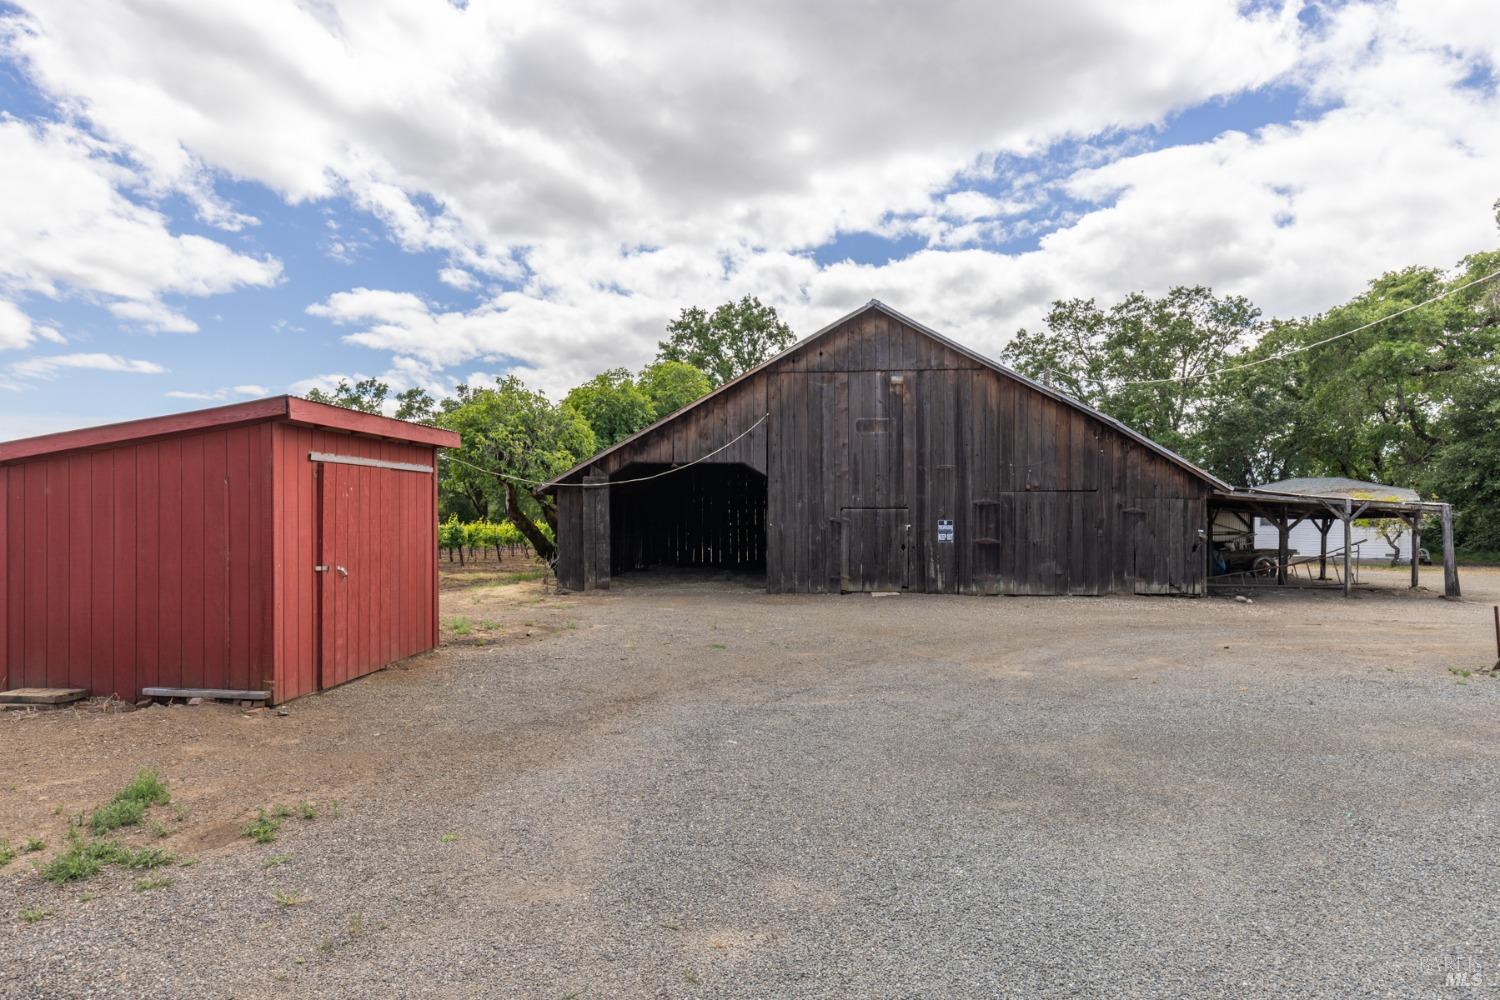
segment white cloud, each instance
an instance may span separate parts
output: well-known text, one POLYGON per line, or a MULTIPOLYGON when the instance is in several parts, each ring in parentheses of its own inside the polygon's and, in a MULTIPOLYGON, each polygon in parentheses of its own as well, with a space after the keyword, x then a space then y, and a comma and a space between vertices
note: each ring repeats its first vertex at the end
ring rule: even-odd
POLYGON ((48 379, 55 377, 61 370, 87 370, 139 374, 162 374, 168 370, 159 364, 146 360, 130 359, 106 353, 74 353, 60 355, 36 356, 12 363, 9 367, 10 374, 20 378, 31 379, 39 378, 48 379))
POLYGON ((454 288, 461 290, 470 290, 476 287, 478 283, 472 274, 460 268, 448 267, 440 270, 438 276, 440 281, 454 288))
MULTIPOLYGON (((72 131, 23 134, 117 189, 200 191, 199 214, 234 226, 203 181, 215 172, 268 184, 292 201, 343 196, 375 213, 402 246, 447 254, 438 280, 467 291, 506 279, 512 286, 472 309, 444 311, 406 290, 357 287, 314 303, 307 312, 340 327, 351 346, 389 356, 391 376, 416 384, 453 365, 514 366, 554 391, 609 365, 643 363, 677 309, 757 293, 806 333, 873 296, 991 353, 1057 296, 1102 296, 1201 281, 1284 315, 1327 307, 1387 267, 1447 262, 1495 242, 1488 206, 1500 192, 1496 97, 1460 83, 1476 66, 1500 64, 1500 23, 1480 1, 1354 3, 1318 9, 1326 29, 1301 30, 1296 0, 1255 13, 1239 0, 1072 0, 1046 5, 750 4, 467 3, 201 3, 178 8, 51 0, 12 20, 7 48, 41 86, 84 116, 109 146, 72 131), (1305 120, 1158 150, 1139 131, 1176 111, 1273 83, 1307 90, 1305 120), (806 252, 839 231, 922 237, 929 248, 888 264, 818 266, 806 252), (1042 153, 1060 138, 1075 141, 1074 160, 1033 176, 1003 176, 1001 153, 1042 153), (982 247, 1040 230, 1048 233, 1032 252, 1002 255, 982 247), (143 176, 117 176, 124 150, 143 176)), ((274 263, 197 245, 179 248, 196 263, 228 255, 198 269, 162 250, 177 241, 157 217, 140 262, 148 277, 114 261, 99 274, 18 251, 15 286, 49 295, 58 283, 91 288, 130 318, 162 330, 190 323, 160 298, 275 280, 274 263)), ((97 248, 91 228, 77 225, 69 242, 97 248)))
MULTIPOLYGON (((150 330, 193 332, 197 324, 162 302, 162 295, 211 295, 245 285, 270 285, 280 277, 280 263, 234 252, 225 245, 201 236, 172 234, 163 215, 129 199, 121 191, 138 185, 138 178, 111 147, 68 125, 37 126, 0 118, 0 184, 7 194, 0 202, 0 289, 55 298, 80 293, 105 305, 114 315, 150 330)), ((0 321, 9 333, 0 333, 0 346, 20 346, 14 315, 0 321)), ((55 341, 60 335, 53 329, 31 329, 31 334, 55 341)))
POLYGON ((269 396, 271 392, 267 387, 247 384, 205 391, 174 390, 165 392, 164 396, 169 398, 204 401, 225 401, 242 398, 253 398, 269 396))
POLYGON ((227 0, 171 10, 78 0, 36 3, 11 32, 10 49, 49 91, 78 104, 109 139, 126 144, 156 178, 181 185, 208 166, 267 183, 296 200, 346 193, 379 215, 407 246, 470 251, 465 267, 504 269, 512 248, 583 235, 631 243, 811 245, 841 226, 873 225, 889 207, 913 207, 984 150, 1033 148, 1048 138, 1153 122, 1171 109, 1262 83, 1289 67, 1295 56, 1294 11, 1248 16, 1231 0, 1071 0, 1034 17, 1001 4, 969 6, 781 2, 729 9, 706 0, 688 4, 516 3, 480 0, 462 6, 384 0, 342 8, 271 0, 248 7, 227 0), (914 38, 942 39, 941 72, 934 71, 931 49, 914 38), (416 194, 441 206, 428 212, 416 194))

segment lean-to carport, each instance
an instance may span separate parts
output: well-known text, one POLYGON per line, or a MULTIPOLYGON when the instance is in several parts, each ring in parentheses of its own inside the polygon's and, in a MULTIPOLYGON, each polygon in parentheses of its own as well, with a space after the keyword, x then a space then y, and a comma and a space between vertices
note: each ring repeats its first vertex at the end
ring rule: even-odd
POLYGON ((1253 536, 1253 518, 1260 517, 1277 527, 1278 543, 1274 555, 1269 558, 1271 573, 1210 566, 1208 581, 1210 586, 1324 586, 1340 583, 1346 596, 1351 595, 1356 571, 1352 529, 1355 519, 1389 518, 1403 521, 1411 532, 1410 587, 1419 586, 1422 520, 1435 515, 1441 524, 1445 597, 1456 598, 1461 595, 1454 552, 1451 505, 1416 499, 1414 492, 1352 481, 1308 480, 1217 493, 1208 500, 1209 520, 1214 552, 1224 551, 1217 547, 1221 525, 1238 521, 1253 536), (1320 550, 1316 560, 1316 577, 1311 573, 1314 560, 1309 556, 1293 560, 1288 541, 1291 530, 1304 521, 1313 522, 1320 535, 1320 550), (1297 584, 1289 571, 1300 565, 1309 570, 1308 582, 1297 584), (1341 534, 1330 549, 1329 536, 1335 525, 1341 525, 1341 534), (1332 565, 1334 581, 1328 577, 1332 565))

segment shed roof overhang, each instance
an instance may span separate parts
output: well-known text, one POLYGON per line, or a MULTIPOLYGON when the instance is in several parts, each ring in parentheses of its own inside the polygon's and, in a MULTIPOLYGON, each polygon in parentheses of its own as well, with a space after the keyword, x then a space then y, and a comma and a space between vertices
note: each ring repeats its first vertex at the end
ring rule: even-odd
POLYGON ((62 452, 102 447, 185 432, 223 428, 265 421, 278 420, 398 441, 450 448, 459 447, 459 434, 451 431, 285 395, 206 409, 74 430, 0 443, 0 463, 62 452))
POLYGON ((1342 517, 1347 503, 1351 516, 1362 518, 1390 518, 1405 519, 1424 514, 1439 513, 1449 505, 1438 502, 1416 500, 1360 499, 1339 495, 1322 495, 1302 493, 1285 493, 1247 488, 1216 492, 1210 499, 1210 506, 1220 510, 1231 510, 1263 517, 1288 515, 1342 517))

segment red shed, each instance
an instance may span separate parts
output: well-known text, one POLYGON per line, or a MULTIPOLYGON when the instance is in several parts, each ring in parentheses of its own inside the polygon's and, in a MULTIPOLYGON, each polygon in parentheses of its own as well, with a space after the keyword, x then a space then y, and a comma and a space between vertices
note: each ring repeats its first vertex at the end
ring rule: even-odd
POLYGON ((449 431, 283 396, 211 409, 0 443, 0 591, 0 688, 71 687, 133 700, 152 687, 263 691, 276 703, 333 686, 437 645, 436 449, 460 443, 449 431))

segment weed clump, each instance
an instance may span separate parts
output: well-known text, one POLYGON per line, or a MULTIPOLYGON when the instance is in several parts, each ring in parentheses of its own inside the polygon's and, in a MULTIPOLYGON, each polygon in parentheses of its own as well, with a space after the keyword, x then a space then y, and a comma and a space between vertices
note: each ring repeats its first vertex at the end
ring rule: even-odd
POLYGON ((111 832, 125 826, 140 825, 148 808, 154 805, 167 805, 170 801, 170 796, 157 771, 146 769, 141 771, 123 788, 115 796, 110 803, 95 810, 89 820, 89 828, 96 836, 111 832))

